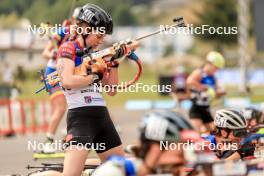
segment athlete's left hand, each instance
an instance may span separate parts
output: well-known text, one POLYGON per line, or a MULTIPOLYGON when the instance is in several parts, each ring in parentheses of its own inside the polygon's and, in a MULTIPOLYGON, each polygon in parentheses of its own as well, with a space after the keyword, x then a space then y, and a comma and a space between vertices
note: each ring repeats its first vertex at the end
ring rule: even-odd
POLYGON ((139 45, 139 42, 134 40, 127 40, 120 42, 114 45, 114 48, 116 53, 112 58, 112 60, 120 58, 124 56, 126 56, 130 54, 132 52, 136 50, 139 45))

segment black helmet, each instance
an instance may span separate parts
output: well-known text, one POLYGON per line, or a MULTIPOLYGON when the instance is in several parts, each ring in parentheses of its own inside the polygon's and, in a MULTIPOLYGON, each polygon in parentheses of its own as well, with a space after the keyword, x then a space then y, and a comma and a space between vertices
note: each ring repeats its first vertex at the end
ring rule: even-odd
POLYGON ((142 122, 140 126, 140 137, 142 142, 147 141, 164 141, 177 142, 181 140, 181 138, 180 133, 184 130, 194 130, 191 124, 180 114, 176 112, 169 110, 157 110, 148 113, 144 115, 142 122))
POLYGON ((84 22, 89 24, 90 27, 95 27, 93 28, 100 27, 104 27, 105 29, 105 33, 108 34, 112 34, 113 28, 113 22, 111 16, 105 11, 101 8, 93 4, 90 4, 88 3, 81 8, 79 13, 77 17, 77 20, 81 21, 79 22, 84 22))

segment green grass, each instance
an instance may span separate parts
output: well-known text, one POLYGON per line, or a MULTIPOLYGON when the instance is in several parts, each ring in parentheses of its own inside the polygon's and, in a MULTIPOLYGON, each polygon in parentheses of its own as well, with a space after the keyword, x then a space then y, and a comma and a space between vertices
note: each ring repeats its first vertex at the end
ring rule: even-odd
POLYGON ((263 90, 264 86, 254 86, 250 88, 251 90, 251 92, 249 93, 241 93, 239 92, 237 87, 233 86, 230 86, 226 87, 227 94, 226 97, 248 97, 252 100, 251 101, 256 103, 263 102, 264 100, 264 94, 263 90))
POLYGON ((43 88, 43 84, 40 81, 36 80, 28 80, 24 81, 25 82, 19 84, 19 86, 21 89, 22 93, 19 97, 19 99, 32 99, 36 100, 41 99, 48 99, 49 97, 47 92, 43 91, 37 94, 35 94, 35 91, 41 88, 42 86, 43 88))

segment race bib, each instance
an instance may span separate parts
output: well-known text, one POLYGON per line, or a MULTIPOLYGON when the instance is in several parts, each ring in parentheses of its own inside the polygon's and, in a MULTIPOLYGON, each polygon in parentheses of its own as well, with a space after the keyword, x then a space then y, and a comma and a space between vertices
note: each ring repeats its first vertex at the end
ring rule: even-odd
POLYGON ((217 127, 221 127, 225 128, 226 126, 227 119, 225 118, 221 118, 217 116, 215 118, 215 124, 217 127))

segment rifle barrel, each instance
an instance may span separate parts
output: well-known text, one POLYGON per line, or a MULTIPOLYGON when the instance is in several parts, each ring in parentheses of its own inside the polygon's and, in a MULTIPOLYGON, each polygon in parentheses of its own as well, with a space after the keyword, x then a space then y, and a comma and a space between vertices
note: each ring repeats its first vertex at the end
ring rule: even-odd
POLYGON ((136 41, 138 41, 149 37, 160 33, 166 31, 171 28, 173 27, 177 27, 178 25, 179 24, 175 24, 170 26, 169 27, 162 30, 158 30, 153 32, 149 34, 147 34, 143 36, 136 38, 136 41))

